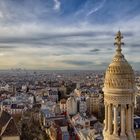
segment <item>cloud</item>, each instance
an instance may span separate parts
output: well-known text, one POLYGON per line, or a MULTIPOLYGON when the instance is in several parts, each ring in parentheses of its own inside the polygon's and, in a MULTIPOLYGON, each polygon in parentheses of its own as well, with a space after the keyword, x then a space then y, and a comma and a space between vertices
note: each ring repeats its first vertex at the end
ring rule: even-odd
POLYGON ((99 52, 101 50, 99 49, 94 49, 90 50, 90 52, 99 52))
MULTIPOLYGON (((9 45, 10 46, 6 45, 0 45, 0 49, 4 49, 2 50, 7 49, 11 49, 13 47, 9 45)), ((13 48, 19 48, 15 46, 14 46, 13 48)))
POLYGON ((111 1, 107 2, 103 0, 96 1, 88 0, 85 1, 81 0, 73 0, 69 1, 61 0, 26 0, 22 1, 16 0, 13 1, 9 0, 1 0, 0 3, 0 48, 1 56, 0 64, 0 68, 7 67, 5 68, 18 67, 24 67, 38 69, 60 69, 58 68, 67 69, 104 69, 111 61, 115 51, 114 42, 114 37, 119 28, 122 32, 124 36, 124 43, 126 44, 123 48, 123 52, 128 60, 136 64, 134 66, 140 67, 138 63, 140 60, 139 53, 140 49, 139 45, 140 31, 139 27, 140 19, 140 13, 139 6, 140 2, 134 1, 133 3, 124 1, 119 1, 120 7, 116 5, 111 1))
MULTIPOLYGON (((6 59, 10 56, 12 57, 11 61, 14 61, 15 65, 11 65, 12 67, 19 66, 19 67, 24 66, 30 68, 56 69, 61 67, 63 70, 63 68, 70 69, 89 69, 89 68, 93 69, 97 66, 97 69, 105 69, 107 65, 106 66, 104 65, 108 63, 103 63, 104 60, 109 63, 115 51, 113 44, 114 40, 114 36, 115 32, 113 31, 105 31, 107 30, 101 31, 89 31, 91 25, 89 25, 89 28, 80 27, 80 32, 78 27, 73 29, 69 27, 64 26, 63 30, 59 29, 59 30, 53 28, 53 32, 44 32, 45 27, 42 26, 39 31, 38 28, 33 27, 33 29, 28 30, 28 34, 23 32, 24 30, 22 29, 18 30, 22 32, 18 32, 18 36, 17 37, 16 32, 15 28, 13 31, 13 35, 0 37, 0 47, 3 52, 5 52, 5 56, 6 57, 2 56, 2 60, 6 59), (104 54, 102 55, 98 55, 92 53, 95 52, 102 52, 99 54, 104 54), (83 59, 79 62, 75 61, 80 59, 82 58, 83 59), (25 65, 27 60, 28 61, 29 61, 27 65, 25 65), (24 57, 28 58, 25 61, 24 57), (72 57, 75 60, 71 60, 72 57), (31 59, 35 60, 37 61, 31 61, 33 60, 31 59), (93 62, 97 62, 95 63, 93 65, 93 62), (19 58, 20 56, 20 59, 16 59, 19 58), (39 62, 41 61, 42 63, 39 62)), ((29 28, 25 26, 24 25, 24 29, 26 30, 29 28)), ((127 45, 126 48, 128 47, 131 48, 127 45)), ((10 30, 10 28, 6 31, 10 30)))
POLYGON ((4 16, 1 10, 0 12, 0 19, 4 18, 4 16))
POLYGON ((62 61, 63 63, 72 65, 81 66, 91 65, 94 64, 90 61, 87 61, 75 60, 76 61, 72 60, 66 60, 62 61))
POLYGON ((99 5, 98 5, 94 8, 90 10, 87 14, 87 16, 88 16, 96 12, 101 9, 104 5, 104 4, 106 1, 107 0, 103 0, 100 4, 99 2, 99 5))
POLYGON ((55 3, 54 8, 56 10, 60 10, 60 8, 61 4, 59 0, 54 0, 55 3))
POLYGON ((130 44, 130 48, 131 47, 135 49, 136 48, 140 48, 140 44, 137 44, 133 43, 135 44, 130 44))
POLYGON ((20 1, 16 0, 13 1, 9 0, 1 0, 0 3, 0 14, 1 24, 15 24, 29 22, 34 22, 47 21, 45 20, 51 21, 54 17, 55 16, 57 15, 57 11, 61 9, 60 8, 61 4, 59 0, 24 0, 20 1), (49 17, 49 20, 48 19, 49 17))
POLYGON ((0 56, 4 56, 4 53, 0 53, 0 56))

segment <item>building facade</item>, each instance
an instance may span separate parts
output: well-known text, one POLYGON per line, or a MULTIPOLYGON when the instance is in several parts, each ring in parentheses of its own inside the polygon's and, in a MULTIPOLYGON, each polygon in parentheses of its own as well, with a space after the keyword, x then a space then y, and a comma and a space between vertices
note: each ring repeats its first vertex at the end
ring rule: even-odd
POLYGON ((77 113, 77 101, 75 97, 73 96, 72 96, 68 98, 66 103, 67 105, 67 114, 72 115, 78 114, 77 113))
POLYGON ((88 110, 90 114, 98 114, 98 113, 100 110, 100 103, 99 94, 95 93, 91 93, 93 94, 90 94, 86 101, 87 103, 87 110, 88 110))

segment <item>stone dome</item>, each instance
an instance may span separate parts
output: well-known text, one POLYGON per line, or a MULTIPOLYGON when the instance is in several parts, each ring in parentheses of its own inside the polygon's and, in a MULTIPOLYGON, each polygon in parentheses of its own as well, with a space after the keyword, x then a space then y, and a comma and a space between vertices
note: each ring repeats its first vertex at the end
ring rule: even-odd
POLYGON ((119 31, 116 36, 114 45, 118 46, 117 47, 115 56, 114 56, 112 61, 108 68, 107 68, 105 76, 104 86, 104 90, 108 90, 110 89, 114 90, 115 89, 119 89, 117 90, 121 89, 121 91, 124 91, 129 90, 129 94, 130 93, 130 89, 133 93, 135 89, 135 80, 134 73, 132 68, 127 61, 124 56, 121 52, 121 45, 124 45, 124 43, 120 40, 124 37, 120 34, 122 33, 119 31))

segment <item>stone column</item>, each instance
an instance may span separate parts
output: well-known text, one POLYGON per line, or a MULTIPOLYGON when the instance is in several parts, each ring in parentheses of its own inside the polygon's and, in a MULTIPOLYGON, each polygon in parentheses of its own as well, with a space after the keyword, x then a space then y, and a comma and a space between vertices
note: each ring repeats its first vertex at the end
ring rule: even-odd
POLYGON ((126 118, 125 111, 125 106, 123 105, 121 105, 121 136, 125 136, 125 116, 126 118))
POLYGON ((105 104, 105 131, 107 131, 108 127, 108 106, 106 102, 105 104))
POLYGON ((135 136, 134 123, 134 103, 131 107, 131 116, 132 114, 131 118, 132 126, 131 124, 132 132, 135 136))
POLYGON ((127 129, 126 127, 127 131, 128 139, 132 140, 136 140, 133 138, 135 137, 135 133, 132 132, 132 109, 131 105, 128 105, 127 114, 126 113, 127 117, 126 123, 127 127, 127 129), (134 135, 133 136, 133 134, 134 134, 134 135))
POLYGON ((108 133, 111 134, 112 134, 112 105, 110 103, 108 106, 108 133))
POLYGON ((134 111, 133 106, 131 106, 131 113, 132 117, 131 115, 132 119, 131 123, 132 121, 132 132, 134 128, 134 121, 133 117, 134 111))
POLYGON ((113 134, 116 135, 118 135, 118 110, 117 106, 114 106, 114 130, 113 134))
POLYGON ((126 121, 127 129, 126 127, 127 131, 127 134, 130 135, 132 131, 131 128, 132 128, 132 124, 131 115, 132 117, 131 110, 131 105, 128 105, 128 107, 126 117, 127 118, 126 121))

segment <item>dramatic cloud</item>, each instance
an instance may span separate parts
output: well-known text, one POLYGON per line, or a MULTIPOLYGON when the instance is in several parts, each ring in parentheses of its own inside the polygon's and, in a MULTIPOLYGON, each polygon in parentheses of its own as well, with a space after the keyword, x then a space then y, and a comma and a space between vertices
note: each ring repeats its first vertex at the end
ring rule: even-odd
POLYGON ((139 55, 140 49, 140 8, 139 10, 140 2, 136 0, 131 1, 125 0, 124 1, 116 0, 118 4, 112 0, 101 0, 97 1, 89 0, 72 0, 68 1, 64 0, 0 0, 0 69, 13 68, 42 69, 105 69, 111 60, 115 52, 114 39, 116 32, 120 29, 124 36, 125 47, 123 45, 123 52, 126 57, 134 67, 136 69, 140 69, 140 64, 139 66, 140 59, 139 55))

